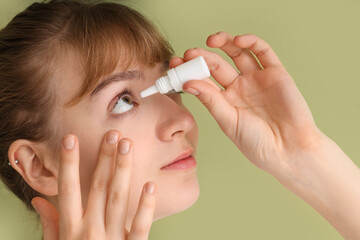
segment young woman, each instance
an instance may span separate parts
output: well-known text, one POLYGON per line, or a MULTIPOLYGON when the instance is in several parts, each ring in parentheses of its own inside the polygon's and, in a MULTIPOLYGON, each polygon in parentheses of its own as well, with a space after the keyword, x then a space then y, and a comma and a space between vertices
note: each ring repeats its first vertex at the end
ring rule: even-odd
POLYGON ((0 33, 0 115, 1 177, 5 183, 31 210, 33 205, 40 215, 44 231, 44 239, 147 239, 153 221, 186 209, 198 199, 199 191, 196 170, 196 152, 198 129, 193 117, 183 104, 178 93, 164 95, 158 94, 142 99, 139 94, 170 68, 201 55, 207 60, 212 75, 223 89, 209 79, 202 81, 190 81, 184 85, 184 91, 195 95, 209 110, 223 131, 246 156, 255 165, 274 176, 285 186, 307 202, 330 222, 347 239, 359 238, 360 207, 356 204, 360 199, 360 171, 338 146, 321 132, 314 123, 311 113, 290 75, 286 71, 274 52, 266 42, 251 34, 233 37, 223 31, 208 37, 207 46, 224 50, 234 61, 238 71, 218 55, 203 49, 189 49, 182 58, 172 58, 173 52, 169 45, 152 25, 137 12, 122 5, 110 3, 88 4, 75 1, 52 1, 48 3, 34 4, 14 18, 0 33), (180 157, 188 160, 171 164, 180 157), (257 56, 259 64, 249 50, 257 56))
MULTIPOLYGON (((91 220, 86 227, 95 230, 104 213, 108 183, 111 178, 115 184, 109 196, 107 225, 113 226, 114 239, 121 224, 129 229, 139 204, 140 194, 145 183, 151 180, 159 190, 157 194, 157 207, 154 214, 154 220, 170 215, 188 208, 197 200, 199 193, 198 181, 195 166, 186 171, 176 171, 162 168, 183 154, 196 156, 198 129, 193 117, 181 102, 180 94, 158 95, 143 99, 138 94, 166 72, 173 51, 169 44, 145 18, 130 8, 113 3, 89 4, 76 1, 52 1, 48 3, 35 3, 14 18, 0 33, 0 54, 1 163, 1 175, 5 184, 31 209, 31 200, 36 196, 40 196, 64 211, 60 211, 60 219, 64 218, 66 224, 59 229, 71 227, 75 218, 85 210, 91 220), (122 165, 122 155, 117 154, 120 139, 131 139, 131 158, 132 171, 122 165), (75 144, 73 153, 61 147, 62 137, 71 133, 64 141, 75 144), (112 177, 116 154, 120 162, 117 169, 112 177), (77 179, 79 169, 81 188, 72 181, 77 179), (79 168, 67 171, 80 160, 79 168), (131 191, 128 201, 122 193, 131 191)), ((148 185, 151 190, 156 189, 154 185, 148 185)), ((155 195, 151 195, 151 201, 155 201, 155 195)))

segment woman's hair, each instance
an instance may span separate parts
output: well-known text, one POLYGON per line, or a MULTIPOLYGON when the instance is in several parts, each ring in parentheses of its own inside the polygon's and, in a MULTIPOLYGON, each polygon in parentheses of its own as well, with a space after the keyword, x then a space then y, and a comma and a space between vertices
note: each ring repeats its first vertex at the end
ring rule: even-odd
POLYGON ((114 3, 88 3, 78 0, 53 0, 33 4, 24 11, 15 16, 7 26, 0 31, 0 177, 7 187, 19 198, 24 202, 28 209, 34 211, 30 201, 33 197, 42 195, 30 187, 24 180, 8 163, 8 151, 11 144, 18 139, 24 139, 36 142, 46 142, 54 157, 58 156, 60 143, 62 137, 56 129, 56 117, 54 110, 58 103, 57 87, 62 75, 58 66, 62 63, 61 58, 71 51, 76 55, 82 67, 83 83, 75 97, 67 103, 66 107, 74 105, 93 90, 100 79, 114 71, 119 62, 124 69, 128 68, 134 63, 138 63, 153 66, 158 62, 168 62, 173 54, 173 49, 153 24, 136 11, 126 6, 114 3))

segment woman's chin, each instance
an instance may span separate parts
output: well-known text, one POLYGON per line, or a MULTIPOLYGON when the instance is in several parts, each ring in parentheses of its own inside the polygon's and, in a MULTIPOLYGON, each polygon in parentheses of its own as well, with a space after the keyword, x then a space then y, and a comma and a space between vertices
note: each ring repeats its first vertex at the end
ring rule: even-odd
POLYGON ((186 189, 182 189, 181 191, 177 192, 179 194, 174 194, 163 203, 158 202, 155 211, 153 221, 157 221, 158 220, 174 214, 182 212, 186 210, 192 206, 196 203, 198 199, 200 194, 200 190, 199 185, 197 179, 195 184, 194 182, 191 187, 187 187, 186 189))

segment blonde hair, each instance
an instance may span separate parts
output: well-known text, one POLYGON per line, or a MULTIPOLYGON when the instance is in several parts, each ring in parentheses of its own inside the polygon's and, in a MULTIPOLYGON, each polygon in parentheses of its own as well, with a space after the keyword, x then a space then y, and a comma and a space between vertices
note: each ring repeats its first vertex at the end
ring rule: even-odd
POLYGON ((119 62, 125 70, 135 62, 149 66, 153 66, 158 62, 168 62, 174 53, 172 48, 153 24, 138 12, 124 5, 113 3, 86 3, 79 0, 53 0, 49 2, 34 3, 24 11, 15 16, 7 26, 0 31, 0 176, 5 185, 24 202, 28 209, 34 210, 30 202, 33 197, 42 195, 29 186, 20 175, 8 165, 8 150, 11 143, 18 139, 25 139, 37 142, 47 141, 55 156, 62 136, 58 136, 51 126, 54 117, 53 110, 57 102, 56 85, 54 75, 60 56, 67 51, 72 51, 76 53, 83 68, 84 76, 83 83, 75 97, 65 105, 73 106, 93 90, 100 79, 113 71, 119 62))

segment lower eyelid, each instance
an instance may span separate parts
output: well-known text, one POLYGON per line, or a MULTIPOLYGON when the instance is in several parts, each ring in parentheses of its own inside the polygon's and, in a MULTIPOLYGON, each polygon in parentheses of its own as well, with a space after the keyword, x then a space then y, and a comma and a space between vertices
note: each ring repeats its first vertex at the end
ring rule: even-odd
POLYGON ((139 110, 135 108, 137 108, 139 104, 135 102, 134 103, 134 107, 132 109, 127 111, 123 113, 117 113, 119 114, 113 113, 110 114, 113 118, 118 119, 125 118, 129 116, 130 116, 136 112, 134 111, 138 111, 139 110))

